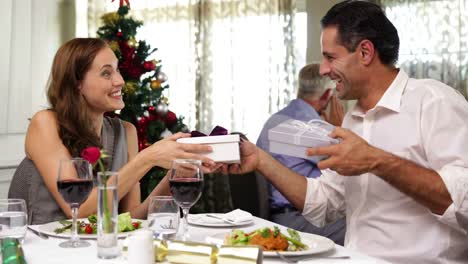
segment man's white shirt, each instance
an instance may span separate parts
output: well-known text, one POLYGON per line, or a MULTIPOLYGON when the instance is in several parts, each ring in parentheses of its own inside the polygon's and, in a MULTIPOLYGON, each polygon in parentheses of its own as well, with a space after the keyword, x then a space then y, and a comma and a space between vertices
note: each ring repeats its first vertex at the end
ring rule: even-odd
POLYGON ((442 216, 432 214, 431 211, 375 175, 370 173, 357 176, 342 176, 331 170, 324 170, 321 177, 317 179, 308 179, 307 191, 303 214, 311 223, 320 226, 343 215, 347 215, 347 229, 345 246, 394 263, 468 263, 468 235, 462 227, 468 227, 468 210, 468 104, 465 98, 452 88, 434 80, 419 80, 411 78, 401 69, 395 79, 374 108, 364 113, 357 105, 344 117, 343 127, 351 130, 367 141, 371 145, 436 171, 442 178, 451 196, 453 203, 442 216))

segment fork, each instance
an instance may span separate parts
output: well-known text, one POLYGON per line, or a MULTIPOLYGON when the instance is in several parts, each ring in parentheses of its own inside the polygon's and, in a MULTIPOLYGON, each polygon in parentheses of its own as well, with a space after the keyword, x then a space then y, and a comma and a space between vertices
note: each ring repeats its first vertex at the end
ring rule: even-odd
POLYGON ((287 257, 277 251, 275 251, 276 254, 279 258, 288 263, 297 263, 300 261, 308 259, 348 259, 351 257, 349 256, 336 256, 318 257, 311 256, 297 257, 293 259, 294 258, 287 257))
POLYGON ((216 215, 210 214, 206 214, 207 217, 209 217, 217 219, 233 225, 237 224, 236 223, 236 222, 228 218, 226 218, 216 215))
POLYGON ((287 258, 281 254, 277 251, 275 251, 276 255, 284 261, 288 263, 296 263, 299 261, 291 259, 287 258))

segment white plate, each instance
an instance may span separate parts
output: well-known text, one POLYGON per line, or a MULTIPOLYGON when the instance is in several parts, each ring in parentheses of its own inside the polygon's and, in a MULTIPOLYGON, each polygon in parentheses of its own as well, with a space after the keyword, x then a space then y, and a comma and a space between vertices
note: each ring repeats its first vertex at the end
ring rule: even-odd
MULTIPOLYGON (((280 251, 281 255, 288 256, 297 256, 310 255, 322 253, 326 252, 335 248, 335 245, 333 241, 325 237, 317 235, 306 233, 300 232, 301 242, 305 244, 309 247, 307 250, 299 251, 280 251)), ((220 233, 210 236, 214 239, 207 239, 207 241, 213 242, 220 241, 224 241, 225 237, 228 233, 220 233)), ((278 257, 275 251, 263 251, 263 256, 268 257, 278 257)), ((281 232, 287 234, 282 229, 281 232)))
MULTIPOLYGON (((72 231, 68 230, 63 233, 58 234, 53 231, 56 230, 54 229, 63 227, 63 225, 57 221, 53 222, 52 222, 41 225, 35 226, 31 226, 31 228, 39 232, 46 234, 50 236, 64 238, 70 238, 71 236, 71 232, 72 231)), ((82 239, 95 239, 97 238, 97 234, 78 234, 79 238, 82 239)), ((124 238, 125 237, 129 234, 136 231, 135 229, 134 231, 118 233, 118 237, 120 238, 124 238)), ((132 219, 132 222, 140 221, 143 228, 147 222, 144 220, 136 219, 132 219)), ((88 223, 87 218, 82 218, 84 219, 78 219, 78 221, 84 221, 88 223)), ((141 230, 142 228, 140 228, 136 230, 141 230)), ((67 220, 70 221, 72 220, 67 220)))
MULTIPOLYGON (((253 223, 253 217, 249 220, 233 224, 224 221, 220 219, 213 218, 209 218, 205 216, 207 214, 189 214, 188 217, 188 223, 192 225, 202 226, 213 227, 228 227, 243 226, 248 225, 253 223)), ((221 216, 224 214, 218 213, 211 213, 211 215, 217 215, 221 216)))

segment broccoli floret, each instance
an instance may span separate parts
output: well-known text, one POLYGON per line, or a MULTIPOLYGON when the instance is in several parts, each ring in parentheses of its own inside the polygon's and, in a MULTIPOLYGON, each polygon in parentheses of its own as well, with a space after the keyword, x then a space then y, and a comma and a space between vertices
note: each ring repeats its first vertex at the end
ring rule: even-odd
POLYGON ((263 228, 260 232, 262 237, 265 238, 271 237, 270 236, 270 229, 268 228, 263 228))

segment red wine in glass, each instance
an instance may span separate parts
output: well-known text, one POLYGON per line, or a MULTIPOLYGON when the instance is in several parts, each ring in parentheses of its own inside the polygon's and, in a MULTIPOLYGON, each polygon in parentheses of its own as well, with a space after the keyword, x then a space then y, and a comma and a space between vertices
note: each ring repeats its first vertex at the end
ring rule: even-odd
POLYGON ((170 189, 175 202, 182 208, 183 217, 182 228, 182 240, 186 241, 189 239, 188 228, 188 221, 187 219, 190 207, 196 203, 202 194, 203 186, 203 177, 202 164, 200 160, 182 159, 177 159, 173 161, 170 173, 169 185, 170 183, 170 189))
POLYGON ((93 187, 93 181, 84 179, 72 180, 68 179, 66 180, 61 180, 57 181, 57 185, 59 192, 66 202, 70 204, 82 204, 88 197, 93 187))
POLYGON ((170 189, 174 199, 181 207, 190 207, 196 203, 201 196, 203 188, 203 179, 195 178, 181 178, 177 179, 170 180, 170 189))
POLYGON ((69 204, 72 212, 72 232, 70 240, 60 243, 59 246, 65 248, 72 248, 87 247, 91 245, 90 243, 79 239, 77 232, 77 220, 78 210, 80 206, 88 197, 93 187, 93 177, 91 164, 88 161, 81 158, 73 158, 69 159, 60 160, 57 181, 58 191, 66 202, 69 204))

